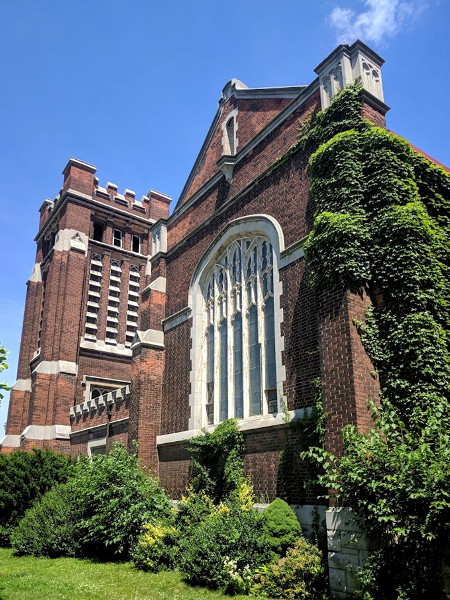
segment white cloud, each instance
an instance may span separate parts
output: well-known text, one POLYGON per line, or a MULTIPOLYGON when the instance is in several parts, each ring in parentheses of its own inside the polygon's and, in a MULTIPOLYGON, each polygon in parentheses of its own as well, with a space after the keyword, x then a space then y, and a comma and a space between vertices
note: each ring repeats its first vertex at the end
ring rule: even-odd
POLYGON ((351 9, 338 7, 333 10, 330 16, 330 21, 336 32, 338 43, 351 43, 359 38, 364 41, 378 43, 384 39, 393 37, 401 28, 405 26, 418 16, 424 9, 426 5, 425 0, 362 0, 366 9, 358 13, 351 9))

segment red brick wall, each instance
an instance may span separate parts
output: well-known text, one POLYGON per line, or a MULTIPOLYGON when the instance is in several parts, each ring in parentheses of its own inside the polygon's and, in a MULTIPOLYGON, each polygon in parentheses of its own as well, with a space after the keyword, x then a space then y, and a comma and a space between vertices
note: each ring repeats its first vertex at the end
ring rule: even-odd
POLYGON ((34 448, 47 448, 53 450, 57 452, 70 454, 71 451, 70 446, 70 442, 66 440, 41 440, 26 439, 21 442, 20 450, 31 450, 34 448))
MULTIPOLYGON (((52 376, 37 372, 33 377, 33 393, 12 391, 7 432, 19 435, 28 424, 51 425, 56 423, 69 425, 69 407, 84 400, 82 382, 84 374, 127 381, 131 380, 131 356, 127 358, 106 355, 102 358, 91 354, 79 356, 79 342, 84 333, 90 262, 92 250, 104 254, 101 305, 98 318, 99 338, 104 340, 111 252, 123 259, 119 332, 118 343, 125 343, 126 317, 130 258, 120 249, 106 249, 93 243, 88 256, 75 250, 63 251, 50 250, 46 257, 42 257, 42 240, 37 247, 37 261, 43 261, 43 267, 47 269, 46 288, 40 354, 31 367, 36 370, 41 361, 66 361, 79 364, 78 376, 60 374, 52 376)), ((18 373, 18 377, 24 379, 31 377, 30 362, 38 345, 38 335, 43 283, 29 282, 28 287, 18 373)), ((82 205, 76 200, 69 197, 61 208, 57 223, 59 229, 75 229, 92 236, 93 211, 97 208, 82 205)), ((90 193, 95 180, 92 170, 72 166, 66 174, 66 185, 84 193, 90 193)), ((147 252, 149 223, 144 234, 144 226, 140 223, 136 231, 143 241, 142 251, 147 252)), ((123 220, 126 248, 130 249, 134 225, 128 228, 123 220)), ((141 289, 147 280, 141 268, 141 289)), ((96 419, 83 417, 87 425, 96 419)), ((168 200, 164 205, 168 208, 168 200)))
POLYGON ((37 373, 33 375, 33 384, 28 415, 27 424, 42 425, 51 425, 56 424, 69 425, 69 410, 73 403, 75 392, 76 379, 74 375, 60 373, 56 374, 37 373))
POLYGON ((191 319, 170 330, 165 333, 166 365, 163 387, 162 420, 161 433, 163 434, 187 430, 190 413, 189 403, 191 362, 190 358, 191 338, 191 328, 192 322, 191 319))
MULTIPOLYGON (((236 165, 231 186, 223 180, 171 223, 169 227, 168 246, 169 250, 224 206, 230 199, 235 197, 251 182, 272 165, 275 160, 281 157, 298 138, 299 119, 305 121, 319 101, 318 94, 314 95, 253 150, 252 154, 236 165)), ((311 225, 305 220, 312 217, 308 206, 309 196, 309 180, 305 173, 307 156, 299 152, 293 160, 260 181, 240 199, 235 202, 247 203, 253 199, 253 205, 236 215, 267 213, 272 214, 280 221, 286 236, 286 246, 306 235, 311 225)), ((220 224, 229 221, 231 211, 237 212, 234 204, 225 218, 223 216, 208 227, 217 235, 220 224)))
POLYGON ((237 126, 238 151, 268 124, 291 100, 287 99, 278 99, 238 100, 232 96, 223 106, 223 110, 211 140, 207 151, 197 169, 185 197, 187 201, 204 184, 217 172, 217 162, 223 153, 222 139, 223 135, 222 124, 226 122, 230 113, 236 108, 238 109, 237 126))
POLYGON ((80 205, 70 201, 69 200, 61 211, 59 222, 59 229, 74 229, 82 232, 89 236, 91 219, 91 212, 89 208, 80 205))
POLYGON ((76 362, 80 332, 80 320, 83 304, 85 272, 87 260, 84 254, 77 252, 72 251, 68 252, 54 252, 49 267, 46 285, 41 343, 41 359, 48 361, 62 360, 76 362))
POLYGON ((160 434, 161 428, 162 381, 164 369, 164 350, 157 349, 141 346, 133 352, 132 373, 133 384, 130 405, 129 434, 128 442, 131 450, 131 442, 135 440, 139 441, 138 455, 146 466, 150 467, 158 475, 158 462, 156 442, 156 437, 160 434))
MULTIPOLYGON (((277 116, 292 100, 292 98, 279 98, 241 99, 236 101, 233 97, 238 109, 238 115, 237 119, 238 125, 237 135, 238 141, 237 151, 241 150, 248 142, 277 116)), ((219 124, 221 134, 222 132, 221 124, 227 120, 224 116, 219 124)))
POLYGON ((189 482, 189 477, 191 457, 186 448, 187 444, 174 444, 158 448, 159 472, 160 483, 166 490, 171 498, 180 498, 182 494, 186 489, 189 482))
MULTIPOLYGON (((252 481, 256 500, 263 502, 269 502, 278 496, 284 496, 291 504, 319 504, 317 491, 311 488, 305 489, 304 484, 308 478, 307 466, 300 460, 299 454, 301 449, 298 444, 295 433, 289 431, 286 427, 244 433, 246 452, 244 464, 245 471, 252 481), (288 477, 283 478, 281 465, 282 453, 286 448, 286 444, 288 440, 292 446, 293 454, 293 460, 287 465, 289 469, 288 477)), ((190 464, 189 441, 159 447, 159 474, 161 486, 165 487, 171 497, 180 498, 189 483, 190 464)))
POLYGON ((103 378, 109 378, 113 380, 126 381, 131 381, 131 357, 126 357, 122 358, 109 355, 101 357, 87 352, 80 355, 79 360, 77 386, 75 398, 75 405, 84 402, 84 389, 82 386, 83 376, 89 376, 103 378))
POLYGON ((167 197, 162 196, 152 190, 149 194, 150 198, 148 209, 148 217, 156 221, 160 219, 167 219, 169 215, 169 206, 171 200, 167 197))
POLYGON ((7 434, 17 435, 21 434, 27 423, 29 410, 30 396, 30 391, 24 391, 12 390, 10 394, 10 400, 8 409, 7 426, 7 434))
POLYGON ((319 313, 319 341, 322 377, 324 410, 327 415, 326 450, 339 455, 342 451, 342 440, 341 431, 344 426, 350 424, 358 424, 363 430, 367 430, 371 423, 366 404, 368 397, 377 401, 379 394, 379 382, 374 376, 373 367, 361 343, 354 320, 363 320, 368 303, 367 298, 348 292, 338 292, 334 293, 324 293, 321 298, 319 313))
MULTIPOLYGON (((71 419, 72 433, 76 433, 103 425, 106 425, 107 421, 107 407, 102 407, 97 410, 86 413, 71 419)), ((117 403, 110 408, 111 420, 112 422, 128 418, 130 401, 128 399, 123 402, 117 403)), ((92 435, 88 431, 85 435, 92 435)), ((78 436, 75 437, 78 441, 78 436)))
POLYGON ((286 380, 284 386, 284 390, 290 410, 311 406, 314 402, 315 382, 321 375, 320 368, 317 311, 317 300, 315 292, 308 286, 306 265, 304 259, 290 265, 279 273, 283 287, 283 293, 280 300, 284 318, 281 328, 281 332, 284 337, 284 343, 285 349, 282 355, 282 361, 286 368, 286 380))
MULTIPOLYGON (((342 299, 331 295, 318 296, 308 285, 305 261, 301 259, 280 271, 282 286, 281 306, 283 310, 282 334, 284 338, 283 364, 286 368, 285 392, 289 410, 310 406, 314 403, 315 384, 319 378, 323 387, 324 409, 329 413, 326 448, 338 453, 342 450, 341 429, 346 423, 359 423, 363 428, 369 425, 366 397, 378 397, 378 383, 373 376, 372 368, 359 339, 353 319, 363 319, 368 300, 349 294, 342 299)), ((314 204, 309 195, 309 181, 306 169, 308 155, 299 151, 280 166, 262 176, 263 172, 297 140, 299 118, 305 120, 319 101, 317 92, 235 168, 231 186, 223 179, 183 213, 169 223, 167 266, 167 293, 166 316, 173 315, 188 305, 188 293, 192 274, 207 249, 230 221, 246 215, 266 213, 276 218, 282 227, 286 247, 305 238, 313 224, 314 204)), ((165 333, 166 359, 162 415, 162 434, 188 429, 190 382, 191 321, 187 321, 165 333)), ((285 434, 279 431, 246 434, 247 446, 246 469, 256 475, 257 492, 272 498, 279 488, 280 455, 285 434)), ((179 492, 187 477, 188 457, 173 446, 160 448, 160 476, 169 489, 179 492)), ((302 502, 312 502, 315 494, 310 490, 302 493, 302 502)), ((305 466, 300 463, 296 466, 299 480, 304 478, 305 466)), ((218 142, 216 138, 210 156, 217 154, 218 142)), ((379 124, 384 119, 377 113, 371 116, 379 124)), ((300 490, 291 489, 292 498, 299 498, 300 490)), ((372 109, 366 107, 367 116, 372 109)))
POLYGON ((70 188, 91 196, 94 191, 95 183, 94 179, 95 169, 88 165, 69 164, 65 170, 64 177, 63 190, 65 191, 70 188))
MULTIPOLYGON (((72 438, 70 447, 70 451, 73 456, 87 454, 88 442, 103 439, 106 437, 106 424, 104 427, 91 431, 84 431, 79 434, 75 434, 72 438)), ((113 416, 110 426, 109 438, 110 446, 116 442, 120 442, 126 446, 128 442, 128 423, 126 422, 114 423, 114 418, 113 416)))
POLYGON ((371 106, 364 102, 363 107, 363 117, 367 119, 377 126, 377 127, 386 128, 386 121, 385 116, 380 113, 380 112, 371 106))
POLYGON ((33 282, 29 281, 27 284, 27 290, 20 350, 17 377, 18 378, 26 379, 30 377, 31 372, 29 363, 37 349, 38 335, 41 307, 43 286, 41 282, 33 282))
MULTIPOLYGON (((27 291, 18 367, 17 374, 17 379, 31 379, 30 361, 37 349, 37 345, 42 293, 42 282, 27 282, 27 291)), ((10 396, 7 423, 7 430, 9 434, 20 434, 27 424, 29 411, 30 391, 22 391, 12 389, 10 396)))

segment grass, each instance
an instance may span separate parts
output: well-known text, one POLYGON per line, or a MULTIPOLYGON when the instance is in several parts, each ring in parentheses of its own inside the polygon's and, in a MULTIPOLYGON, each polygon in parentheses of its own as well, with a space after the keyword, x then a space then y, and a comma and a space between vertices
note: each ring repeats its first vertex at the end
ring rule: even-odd
MULTIPOLYGON (((216 600, 227 597, 220 592, 189 586, 183 582, 180 574, 176 572, 165 572, 157 574, 145 573, 134 569, 132 563, 111 563, 67 558, 51 559, 31 557, 15 557, 11 549, 0 548, 0 600, 175 600, 216 600)), ((233 596, 234 600, 248 600, 248 596, 233 596)))

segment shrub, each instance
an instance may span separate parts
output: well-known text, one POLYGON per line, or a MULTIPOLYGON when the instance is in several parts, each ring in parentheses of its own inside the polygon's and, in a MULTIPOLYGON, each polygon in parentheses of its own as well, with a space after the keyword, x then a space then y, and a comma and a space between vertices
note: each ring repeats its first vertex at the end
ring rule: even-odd
POLYGON ((137 568, 146 571, 157 572, 173 568, 175 564, 178 552, 178 537, 176 528, 170 525, 161 522, 159 523, 148 523, 144 525, 144 531, 139 538, 137 543, 131 553, 133 562, 137 568))
POLYGON ((279 558, 286 555, 287 549, 295 544, 301 534, 301 527, 296 516, 288 504, 281 499, 277 498, 269 505, 263 513, 264 532, 266 540, 276 558, 279 558))
POLYGON ((76 525, 75 497, 72 486, 68 483, 55 486, 49 491, 31 508, 27 512, 11 535, 11 544, 17 554, 29 554, 51 558, 63 555, 68 556, 76 556, 80 554, 80 547, 79 536, 76 525))
POLYGON ((293 548, 287 550, 286 557, 281 559, 277 564, 267 564, 258 569, 254 577, 254 582, 250 589, 251 595, 292 600, 321 600, 325 598, 325 589, 324 568, 321 561, 321 554, 317 547, 308 543, 302 536, 293 548))
POLYGON ((194 493, 190 488, 186 497, 183 497, 178 507, 175 519, 177 528, 182 536, 188 535, 188 531, 198 525, 208 517, 213 511, 215 506, 211 499, 203 492, 194 493))
POLYGON ((191 530, 188 535, 182 538, 180 542, 180 570, 188 582, 214 588, 219 588, 232 593, 244 591, 246 578, 250 584, 249 574, 257 567, 267 562, 269 555, 269 550, 263 534, 263 518, 255 509, 244 510, 239 506, 228 506, 224 504, 219 504, 210 515, 191 530))
POLYGON ((368 559, 363 568, 354 572, 355 588, 354 600, 430 600, 445 600, 448 596, 443 592, 442 571, 442 564, 436 557, 432 547, 426 549, 420 544, 421 554, 417 553, 417 548, 408 543, 404 544, 400 543, 376 551, 368 559))
POLYGON ((128 558, 132 547, 136 544, 144 524, 171 515, 170 503, 164 491, 159 487, 156 479, 142 471, 136 454, 129 454, 121 444, 115 444, 108 455, 100 455, 78 462, 74 482, 74 488, 81 514, 79 529, 85 554, 115 554, 123 558, 128 558))
POLYGON ((237 427, 236 419, 228 419, 217 426, 212 433, 206 431, 201 435, 194 438, 190 441, 189 449, 194 455, 192 463, 192 480, 191 487, 193 492, 203 491, 216 503, 224 499, 244 481, 244 437, 237 427))
POLYGON ((86 556, 92 555, 110 559, 115 555, 120 558, 129 558, 131 548, 135 545, 145 523, 171 516, 171 507, 163 490, 159 488, 156 480, 141 470, 136 455, 130 455, 123 446, 116 444, 107 456, 103 455, 82 459, 76 464, 73 477, 62 487, 57 488, 53 494, 46 495, 35 506, 31 515, 19 524, 19 533, 14 538, 14 547, 21 553, 54 556, 80 554, 86 556), (76 540, 76 549, 72 547, 70 539, 63 543, 68 534, 76 540), (44 541, 46 536, 50 536, 49 550, 44 541))
POLYGON ((8 544, 10 535, 20 520, 36 499, 41 497, 57 483, 64 483, 73 471, 75 462, 72 458, 49 450, 34 449, 30 452, 17 450, 8 455, 0 453, 0 544, 8 544))

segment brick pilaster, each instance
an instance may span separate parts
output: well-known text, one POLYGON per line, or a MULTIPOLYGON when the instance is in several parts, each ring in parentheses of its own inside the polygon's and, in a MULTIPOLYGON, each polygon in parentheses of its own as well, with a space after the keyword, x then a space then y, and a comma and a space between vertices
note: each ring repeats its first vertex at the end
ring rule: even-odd
POLYGON ((141 346, 133 351, 132 372, 132 378, 133 384, 130 404, 129 433, 129 443, 130 447, 133 440, 139 440, 138 454, 144 464, 152 469, 156 475, 159 471, 156 438, 161 432, 161 420, 162 386, 165 357, 165 349, 141 346))
POLYGON ((323 293, 319 305, 319 340, 323 393, 323 406, 327 416, 326 449, 334 454, 341 455, 343 448, 341 431, 343 427, 349 424, 357 424, 362 430, 366 430, 372 425, 366 402, 368 398, 377 400, 379 396, 379 384, 374 372, 372 364, 363 347, 354 320, 364 320, 364 315, 369 303, 367 297, 345 291, 332 293, 323 293))

